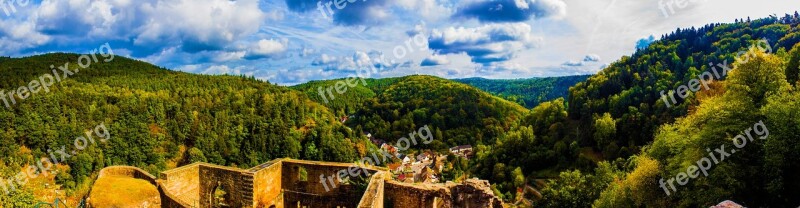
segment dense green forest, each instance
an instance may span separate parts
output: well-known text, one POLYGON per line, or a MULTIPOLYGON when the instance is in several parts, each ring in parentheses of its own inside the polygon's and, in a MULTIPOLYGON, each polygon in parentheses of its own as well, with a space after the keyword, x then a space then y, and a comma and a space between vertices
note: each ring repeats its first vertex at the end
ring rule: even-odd
POLYGON ((333 98, 327 91, 328 88, 335 88, 338 82, 346 83, 347 79, 337 79, 331 80, 313 81, 289 87, 302 92, 311 99, 325 106, 334 111, 337 116, 348 116, 353 114, 362 108, 367 101, 381 93, 390 86, 404 78, 388 78, 378 79, 367 78, 363 79, 359 79, 355 86, 347 85, 347 91, 343 93, 339 93, 334 89, 332 90, 333 98), (321 88, 324 93, 319 93, 321 88), (322 95, 326 96, 324 99, 322 95))
MULTIPOLYGON (((521 79, 492 79, 476 78, 456 79, 452 80, 472 86, 496 96, 519 104, 529 109, 534 107, 543 102, 553 100, 559 98, 564 98, 568 96, 568 89, 578 83, 586 80, 590 75, 575 76, 521 79)), ((341 79, 314 81, 293 86, 289 88, 304 92, 311 99, 335 111, 338 116, 353 115, 357 110, 361 109, 368 100, 380 94, 390 86, 404 78, 383 78, 379 79, 367 78, 363 82, 359 81, 357 85, 353 87, 348 86, 347 91, 341 94, 334 92, 334 98, 327 97, 327 103, 318 90, 322 87, 323 91, 330 87, 335 87, 337 82, 344 82, 348 79, 341 79)), ((329 96, 326 92, 322 93, 329 96)))
POLYGON ((564 98, 568 96, 568 89, 578 83, 586 80, 591 75, 581 75, 577 76, 556 77, 540 78, 518 79, 493 79, 477 78, 455 79, 455 81, 470 85, 482 90, 503 98, 510 101, 519 103, 527 108, 533 108, 543 102, 553 100, 559 98, 564 98))
POLYGON ((679 105, 668 107, 661 100, 661 91, 673 91, 705 72, 712 72, 711 64, 717 69, 719 64, 735 62, 735 58, 740 51, 747 51, 758 41, 765 39, 770 44, 773 54, 785 53, 800 40, 800 31, 797 27, 797 17, 788 15, 781 18, 773 17, 749 21, 739 20, 730 24, 715 23, 698 28, 678 29, 656 41, 648 47, 633 54, 622 58, 586 81, 570 88, 568 111, 571 119, 579 120, 581 129, 587 129, 579 135, 583 145, 591 145, 603 151, 619 151, 623 146, 635 150, 653 140, 654 134, 660 125, 672 122, 677 118, 687 115, 691 107, 697 104, 694 99, 696 95, 691 95, 685 99, 677 98, 679 105), (601 116, 607 112, 615 121, 617 129, 614 139, 606 141, 597 141, 598 137, 593 139, 595 118, 601 116))
MULTIPOLYGON (((50 87, 50 91, 34 94, 8 109, 4 105, 0 112, 0 158, 0 176, 7 178, 13 177, 23 165, 34 164, 40 157, 47 157, 48 149, 57 149, 63 145, 72 148, 74 139, 103 122, 110 131, 111 138, 108 142, 90 146, 68 160, 69 171, 57 176, 56 181, 69 191, 83 191, 88 185, 92 173, 108 165, 134 165, 153 173, 197 161, 204 161, 216 164, 249 167, 277 158, 287 157, 317 160, 350 162, 363 155, 370 143, 366 138, 342 125, 327 108, 308 99, 304 94, 247 77, 195 75, 167 70, 143 62, 117 57, 113 62, 95 64, 50 87)), ((0 62, 0 89, 14 89, 51 72, 49 65, 61 66, 67 63, 76 63, 78 54, 49 54, 24 58, 4 59, 0 62)), ((25 197, 25 190, 18 194, 0 195, 0 202, 9 203, 25 197)))
POLYGON ((581 168, 562 172, 541 191, 542 198, 533 204, 545 207, 707 207, 725 200, 732 200, 748 207, 795 207, 800 201, 796 196, 800 182, 798 154, 800 150, 798 108, 798 92, 796 86, 800 56, 800 16, 796 14, 753 20, 740 20, 727 24, 711 24, 698 29, 679 29, 629 57, 625 57, 587 80, 571 88, 568 114, 571 120, 578 121, 576 134, 582 146, 592 147, 602 152, 607 160, 600 162, 593 168, 581 168), (700 90, 679 101, 679 105, 667 106, 661 100, 659 92, 673 90, 688 83, 704 72, 710 72, 709 63, 717 64, 727 62, 733 65, 727 77, 710 85, 710 90, 700 90), (757 41, 766 39, 770 44, 772 53, 768 54, 760 50, 749 50, 757 41), (714 160, 711 168, 696 177, 691 176, 693 165, 695 173, 702 162, 714 160), (761 122, 769 132, 767 137, 754 133, 754 125, 761 122), (746 134, 756 138, 740 148, 741 140, 738 136, 746 134), (735 59, 743 51, 746 58, 735 59))
POLYGON ((493 143, 496 137, 509 129, 521 119, 527 111, 524 107, 491 95, 470 86, 449 80, 430 76, 408 76, 401 79, 384 90, 374 98, 367 101, 361 109, 352 116, 346 125, 369 132, 377 137, 389 141, 394 141, 407 135, 411 129, 416 129, 425 125, 429 125, 434 133, 436 140, 427 147, 437 150, 444 150, 455 145, 493 143))

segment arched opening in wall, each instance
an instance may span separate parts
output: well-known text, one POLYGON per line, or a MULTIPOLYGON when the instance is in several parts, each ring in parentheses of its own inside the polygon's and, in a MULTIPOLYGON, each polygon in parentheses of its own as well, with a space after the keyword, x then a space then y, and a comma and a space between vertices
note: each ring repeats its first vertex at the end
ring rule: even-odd
POLYGON ((394 208, 394 199, 390 198, 392 197, 386 196, 384 198, 384 203, 383 201, 384 207, 385 208, 394 208))
POLYGON ((310 208, 310 206, 304 205, 299 201, 297 203, 297 208, 310 208))
POLYGON ((307 170, 303 167, 298 167, 298 181, 305 182, 309 181, 308 180, 308 175, 307 170))
POLYGON ((435 197, 433 201, 433 208, 441 208, 445 207, 445 206, 442 199, 438 197, 435 197))
POLYGON ((223 184, 219 182, 217 182, 217 184, 210 194, 211 203, 212 207, 230 207, 230 189, 223 184))

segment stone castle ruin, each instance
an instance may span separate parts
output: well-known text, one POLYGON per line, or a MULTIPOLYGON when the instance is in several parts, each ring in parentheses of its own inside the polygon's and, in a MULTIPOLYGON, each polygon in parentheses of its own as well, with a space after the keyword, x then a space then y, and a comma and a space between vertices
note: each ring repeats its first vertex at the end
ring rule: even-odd
POLYGON ((289 159, 277 159, 249 169, 242 169, 202 163, 196 163, 163 172, 156 178, 135 167, 120 166, 108 167, 116 172, 124 172, 126 177, 142 179, 156 186, 160 195, 160 207, 236 207, 275 208, 293 207, 308 208, 418 208, 462 207, 467 208, 502 208, 502 201, 492 193, 488 182, 470 178, 463 183, 429 184, 409 184, 393 180, 389 172, 384 169, 367 167, 362 169, 369 172, 361 183, 333 180, 324 185, 319 176, 336 176, 340 170, 347 170, 356 165, 349 163, 339 163, 308 161, 289 159), (330 190, 325 189, 330 185, 330 190))

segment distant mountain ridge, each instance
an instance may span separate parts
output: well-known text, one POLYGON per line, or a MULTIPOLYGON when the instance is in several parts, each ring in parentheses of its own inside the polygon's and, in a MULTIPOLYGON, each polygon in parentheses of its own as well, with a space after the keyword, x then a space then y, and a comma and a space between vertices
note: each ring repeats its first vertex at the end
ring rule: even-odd
POLYGON ((520 104, 530 109, 538 105, 543 102, 553 100, 562 97, 567 99, 569 87, 573 86, 588 79, 592 75, 577 75, 575 76, 535 78, 511 79, 489 79, 476 77, 472 78, 458 79, 453 79, 455 81, 467 84, 500 97, 520 104))

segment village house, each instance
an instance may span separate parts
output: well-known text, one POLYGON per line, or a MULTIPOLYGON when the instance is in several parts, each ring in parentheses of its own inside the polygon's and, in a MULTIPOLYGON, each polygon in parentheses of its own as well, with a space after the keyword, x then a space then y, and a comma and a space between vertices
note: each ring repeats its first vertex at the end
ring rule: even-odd
POLYGON ((473 147, 470 145, 460 145, 462 146, 458 146, 450 148, 450 152, 457 156, 460 156, 468 159, 472 156, 473 152, 473 147))
POLYGON ((416 158, 417 161, 422 162, 428 162, 426 161, 430 160, 430 154, 426 152, 419 154, 416 158))

